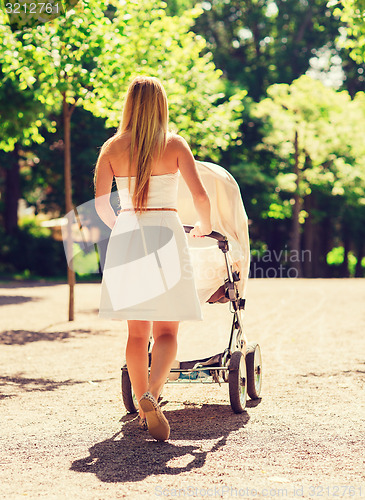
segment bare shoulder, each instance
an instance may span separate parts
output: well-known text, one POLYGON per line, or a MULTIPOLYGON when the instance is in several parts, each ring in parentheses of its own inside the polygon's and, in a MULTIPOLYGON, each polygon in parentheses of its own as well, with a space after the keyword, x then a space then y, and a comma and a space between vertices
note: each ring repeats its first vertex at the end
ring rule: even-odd
POLYGON ((130 138, 125 134, 119 135, 121 134, 115 134, 107 140, 106 140, 102 146, 101 151, 105 154, 112 155, 116 152, 124 149, 128 146, 130 142, 130 138))
POLYGON ((108 140, 104 142, 100 149, 100 153, 106 155, 110 153, 111 146, 113 142, 114 136, 108 139, 108 140))
POLYGON ((167 139, 167 146, 172 150, 176 150, 176 152, 182 152, 190 149, 188 144, 186 140, 181 136, 177 134, 173 133, 169 133, 167 139))

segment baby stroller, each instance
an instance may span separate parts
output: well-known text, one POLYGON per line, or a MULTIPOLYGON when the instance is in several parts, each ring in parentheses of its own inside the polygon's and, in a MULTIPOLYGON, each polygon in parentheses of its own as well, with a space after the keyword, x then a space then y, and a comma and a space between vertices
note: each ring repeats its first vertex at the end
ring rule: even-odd
MULTIPOLYGON (((207 358, 176 362, 171 370, 167 382, 180 383, 200 382, 205 383, 228 383, 230 403, 234 413, 242 413, 246 405, 247 395, 252 399, 259 399, 262 383, 262 361, 259 343, 247 343, 243 330, 242 313, 246 305, 244 296, 249 272, 250 257, 249 252, 248 222, 238 186, 231 174, 220 166, 205 162, 195 162, 211 202, 211 217, 214 230, 210 235, 203 238, 188 238, 198 293, 201 304, 207 302, 211 304, 229 302, 230 311, 233 315, 228 345, 224 351, 207 358)), ((180 175, 178 193, 178 212, 186 233, 190 232, 196 220, 196 212, 190 191, 180 175)), ((126 364, 122 368, 121 382, 123 402, 128 412, 133 413, 137 411, 137 402, 134 396, 126 364)), ((149 352, 151 353, 152 341, 150 341, 149 352)))

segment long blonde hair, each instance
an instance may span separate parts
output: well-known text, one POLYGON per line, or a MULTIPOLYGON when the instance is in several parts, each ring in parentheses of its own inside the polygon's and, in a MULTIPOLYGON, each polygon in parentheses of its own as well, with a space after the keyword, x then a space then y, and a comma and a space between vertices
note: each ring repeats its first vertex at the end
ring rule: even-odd
POLYGON ((135 210, 141 212, 146 210, 148 191, 153 159, 158 159, 163 152, 167 142, 168 120, 168 105, 166 92, 160 81, 156 77, 138 76, 131 83, 127 91, 122 118, 116 135, 121 135, 127 132, 131 134, 129 167, 128 174, 128 185, 129 191, 131 184, 131 174, 132 162, 136 163, 136 175, 134 191, 132 199, 135 210))

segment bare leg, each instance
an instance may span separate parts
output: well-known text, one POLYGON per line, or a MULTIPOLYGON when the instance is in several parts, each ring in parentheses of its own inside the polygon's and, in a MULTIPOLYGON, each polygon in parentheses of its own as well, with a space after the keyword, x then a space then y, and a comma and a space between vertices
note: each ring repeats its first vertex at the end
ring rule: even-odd
POLYGON ((148 389, 157 401, 161 391, 166 381, 171 368, 172 364, 176 357, 177 349, 177 336, 179 324, 179 321, 153 321, 153 330, 154 344, 152 350, 151 366, 148 389))
MULTIPOLYGON (((128 320, 128 339, 126 349, 126 359, 128 371, 131 382, 137 401, 139 401, 141 397, 148 389, 148 346, 151 328, 151 321, 128 320)), ((139 413, 142 419, 144 417, 144 413, 139 406, 139 413)))

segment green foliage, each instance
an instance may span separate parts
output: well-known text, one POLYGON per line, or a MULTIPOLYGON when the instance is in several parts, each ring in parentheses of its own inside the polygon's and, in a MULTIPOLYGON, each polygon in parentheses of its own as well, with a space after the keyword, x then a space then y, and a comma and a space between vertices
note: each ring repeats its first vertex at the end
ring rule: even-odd
POLYGON ((29 98, 56 113, 60 112, 63 93, 70 107, 77 104, 97 116, 106 118, 106 126, 110 128, 119 126, 123 102, 123 96, 131 79, 138 74, 145 73, 159 77, 166 87, 170 103, 171 128, 185 136, 192 146, 193 151, 202 159, 219 160, 221 150, 237 139, 242 110, 243 91, 233 92, 226 95, 221 71, 215 68, 211 54, 200 55, 206 45, 203 37, 195 35, 189 30, 200 10, 192 9, 179 16, 170 17, 166 13, 166 3, 147 0, 138 3, 132 0, 112 2, 91 0, 87 2, 80 1, 64 18, 56 19, 44 25, 23 33, 12 34, 9 27, 3 24, 1 29, 7 44, 3 66, 4 75, 22 91, 27 103, 29 98))
MULTIPOLYGON (((193 152, 201 159, 220 160, 220 150, 225 149, 238 138, 238 132, 243 108, 242 101, 247 92, 241 90, 227 96, 222 78, 222 71, 216 69, 210 53, 201 54, 206 48, 206 40, 189 31, 195 19, 202 11, 198 8, 187 11, 183 15, 170 17, 166 13, 166 3, 149 0, 134 2, 129 0, 124 3, 124 7, 117 9, 113 22, 114 29, 121 35, 121 45, 123 49, 116 61, 111 62, 115 67, 109 83, 114 87, 114 95, 124 94, 131 79, 138 74, 147 74, 158 77, 165 86, 169 101, 170 121, 171 129, 183 135, 192 147, 193 152), (122 79, 120 68, 124 69, 122 79)), ((107 127, 116 127, 120 121, 123 102, 120 98, 113 103, 112 96, 104 102, 109 102, 108 108, 102 111, 103 116, 107 116, 107 127)))
POLYGON ((168 16, 183 16, 186 12, 188 10, 192 9, 196 3, 196 1, 194 0, 168 0, 166 3, 166 12, 168 16))
POLYGON ((291 216, 290 204, 289 204, 288 200, 284 200, 284 203, 271 203, 269 207, 268 211, 263 213, 263 218, 280 219, 289 219, 291 216))
POLYGON ((327 255, 327 263, 330 265, 336 265, 338 266, 343 263, 344 259, 344 247, 334 247, 327 255))
POLYGON ((9 18, 10 25, 13 31, 24 30, 27 28, 33 28, 40 24, 43 24, 65 14, 65 12, 73 8, 79 0, 49 0, 46 2, 36 2, 36 6, 32 5, 33 2, 27 0, 20 2, 21 6, 18 11, 14 6, 18 3, 14 0, 7 2, 7 11, 9 18), (8 7, 8 3, 12 4, 12 7, 8 7))
MULTIPOLYGON (((271 220, 277 225, 278 221, 290 218, 295 195, 297 196, 299 207, 296 217, 296 230, 304 232, 306 241, 311 242, 311 252, 315 254, 316 266, 325 264, 325 255, 319 256, 318 251, 324 254, 334 239, 341 240, 345 238, 352 241, 355 249, 361 255, 365 234, 365 225, 360 223, 365 219, 365 164, 364 160, 365 146, 362 136, 362 129, 357 125, 365 121, 364 93, 358 93, 353 101, 346 91, 336 91, 326 87, 320 82, 303 75, 291 84, 277 84, 268 88, 268 97, 257 104, 253 112, 256 118, 262 120, 263 139, 259 149, 268 151, 277 159, 276 186, 268 210, 262 212, 262 217, 271 220), (312 236, 316 231, 322 237, 312 236), (296 151, 298 155, 296 164, 296 151)), ((351 262, 352 267, 356 265, 356 257, 351 262)), ((335 272, 345 272, 343 266, 335 272)))
POLYGON ((207 48, 213 52, 216 65, 224 70, 230 80, 240 83, 257 102, 262 97, 269 86, 275 83, 290 83, 308 70, 309 62, 315 50, 325 46, 329 49, 335 49, 335 38, 341 23, 327 6, 327 0, 296 1, 276 0, 247 1, 235 0, 210 0, 203 2, 204 12, 197 20, 194 30, 205 37, 208 43, 207 48))
MULTIPOLYGON (((51 278, 66 278, 66 260, 63 243, 52 238, 51 229, 39 225, 38 219, 33 216, 26 216, 21 219, 16 234, 9 236, 0 228, 0 238, 1 242, 0 251, 0 276, 11 277, 26 279, 38 278, 39 276, 51 278)), ((74 244, 74 252, 75 258, 73 263, 77 276, 82 277, 90 277, 91 274, 95 279, 95 269, 98 269, 98 255, 94 249, 86 253, 81 249, 79 245, 74 244)))
POLYGON ((73 260, 73 268, 78 276, 87 276, 94 273, 98 269, 99 263, 99 257, 95 249, 88 252, 84 252, 78 244, 74 243, 74 248, 73 253, 74 257, 73 260))
POLYGON ((6 17, 4 12, 0 11, 0 150, 7 152, 13 151, 16 141, 24 146, 28 146, 33 143, 40 143, 44 140, 39 131, 41 123, 51 131, 54 125, 44 117, 46 112, 44 105, 40 103, 34 95, 34 91, 27 87, 17 78, 15 70, 19 69, 17 59, 22 46, 20 42, 11 32, 9 27, 6 23, 6 17), (14 70, 10 70, 12 66, 14 70))
POLYGON ((0 275, 11 276, 21 272, 23 276, 29 278, 33 276, 58 277, 66 275, 66 261, 64 252, 63 243, 54 240, 45 234, 46 232, 45 228, 40 228, 33 222, 29 220, 23 223, 22 227, 18 229, 16 233, 10 236, 0 227, 0 275))
MULTIPOLYGON (((119 124, 126 90, 131 79, 138 74, 157 76, 163 83, 169 96, 171 129, 183 135, 191 145, 196 158, 219 162, 231 171, 239 183, 251 224, 250 229, 252 240, 267 248, 283 248, 287 242, 294 194, 299 194, 303 202, 311 202, 300 211, 299 222, 305 230, 309 219, 320 234, 328 228, 328 241, 319 250, 324 261, 329 247, 340 245, 345 227, 353 249, 360 252, 365 236, 365 146, 361 124, 365 116, 365 98, 362 92, 355 93, 361 86, 364 56, 363 0, 344 0, 339 2, 323 0, 303 1, 266 0, 251 2, 216 0, 205 1, 198 5, 191 0, 173 0, 169 2, 146 0, 81 0, 65 16, 23 33, 13 33, 0 12, 0 150, 10 152, 18 141, 21 146, 22 196, 39 210, 52 210, 55 216, 64 209, 62 126, 60 116, 63 95, 69 107, 75 106, 71 124, 74 201, 76 205, 92 197, 92 172, 100 146, 119 124), (327 50, 330 56, 340 55, 347 78, 344 83, 353 91, 336 92, 302 74, 309 68, 310 60, 319 49, 327 50), (294 171, 294 132, 298 133, 299 156, 299 188, 294 171), (339 30, 347 26, 346 50, 337 47, 339 30), (356 61, 350 68, 348 54, 350 50, 356 61)), ((18 236, 33 248, 51 244, 43 229, 23 223, 18 236)), ((21 269, 24 276, 41 266, 28 258, 20 256, 21 269)), ((11 255, 3 250, 11 244, 16 256, 22 252, 16 245, 5 237, 1 257, 6 254, 6 266, 12 266, 11 255)), ((85 272, 93 264, 91 255, 80 255, 85 272)), ((5 154, 0 154, 0 167, 5 168, 9 163, 5 154)), ((66 268, 63 254, 61 267, 66 268)))
MULTIPOLYGON (((55 133, 49 133, 41 128, 41 133, 45 138, 45 142, 39 145, 33 145, 28 152, 29 158, 27 163, 21 167, 22 180, 22 195, 29 205, 34 206, 37 212, 43 212, 52 211, 55 217, 61 216, 65 211, 63 168, 63 159, 64 145, 62 137, 63 133, 59 117, 55 117, 57 124, 55 133)), ((76 108, 72 116, 71 129, 72 141, 71 146, 73 193, 73 202, 77 206, 94 197, 93 172, 98 154, 98 149, 114 131, 105 129, 105 121, 80 107, 76 108)))
POLYGON ((38 223, 34 216, 24 216, 19 222, 19 229, 20 229, 27 233, 35 238, 51 238, 51 232, 50 228, 44 227, 38 224, 38 223))
MULTIPOLYGON (((328 265, 339 268, 343 264, 344 260, 344 247, 340 246, 341 247, 334 247, 327 255, 326 260, 328 265)), ((350 251, 348 255, 348 267, 350 276, 354 278, 357 261, 356 256, 350 251)), ((365 258, 363 258, 361 264, 362 267, 365 268, 365 258)))
POLYGON ((245 92, 239 92, 227 98, 221 78, 222 72, 215 69, 211 54, 200 55, 205 46, 205 40, 189 31, 195 17, 200 13, 199 9, 190 10, 183 16, 168 17, 165 11, 166 3, 147 0, 138 3, 132 0, 110 2, 102 1, 91 0, 87 2, 80 2, 68 12, 65 19, 57 19, 32 31, 18 36, 21 42, 17 63, 8 61, 7 70, 15 71, 24 89, 30 87, 39 101, 46 105, 61 104, 61 93, 66 93, 68 104, 81 106, 95 115, 107 118, 106 127, 117 127, 120 121, 123 102, 121 98, 133 76, 144 73, 159 77, 165 86, 169 97, 172 128, 182 133, 202 158, 219 159, 218 148, 226 149, 232 140, 236 140, 245 92), (109 9, 114 6, 114 13, 109 9))
POLYGON ((277 177, 278 189, 290 192, 295 191, 295 175, 291 171, 294 160, 294 136, 298 133, 298 139, 301 195, 310 193, 311 186, 318 186, 335 196, 347 195, 350 199, 355 197, 357 201, 365 196, 364 142, 361 138, 362 132, 358 125, 365 119, 364 94, 359 94, 353 102, 346 91, 338 92, 326 87, 321 83, 306 76, 302 76, 290 85, 277 84, 268 88, 268 97, 256 105, 255 116, 263 120, 264 136, 262 147, 266 148, 283 161, 282 170, 277 177))
MULTIPOLYGON (((88 87, 95 78, 100 78, 99 71, 102 65, 101 54, 106 50, 107 28, 110 24, 110 20, 104 15, 105 2, 100 1, 96 2, 91 0, 90 2, 80 2, 63 17, 29 31, 14 34, 11 39, 17 46, 17 57, 15 61, 11 50, 3 71, 13 75, 13 79, 18 79, 22 90, 31 89, 36 99, 47 106, 60 109, 62 92, 68 92, 69 103, 84 99, 88 91, 88 87)), ((105 71, 101 71, 101 75, 105 75, 105 71)))
MULTIPOLYGON (((171 128, 187 139, 198 158, 219 161, 221 152, 237 139, 242 110, 243 91, 226 93, 221 71, 215 68, 211 54, 200 55, 206 44, 203 38, 188 31, 201 10, 192 9, 179 16, 167 16, 165 2, 105 1, 90 0, 80 2, 62 18, 56 19, 34 29, 14 34, 1 17, 2 51, 0 57, 0 105, 1 131, 0 148, 10 152, 19 141, 25 160, 21 168, 23 197, 38 210, 52 210, 56 216, 64 211, 63 130, 60 114, 64 99, 69 110, 76 106, 71 124, 71 151, 74 204, 80 204, 93 197, 92 174, 101 144, 107 139, 108 131, 98 117, 106 119, 106 127, 116 128, 120 121, 124 94, 131 79, 138 74, 145 73, 159 77, 166 88, 170 103, 171 128)), ((2 192, 6 186, 0 186, 2 192)))
POLYGON ((354 60, 360 64, 365 62, 365 4, 364 0, 330 0, 328 3, 330 7, 334 7, 334 15, 338 16, 346 25, 346 29, 347 35, 343 43, 346 47, 350 49, 350 55, 354 60))

